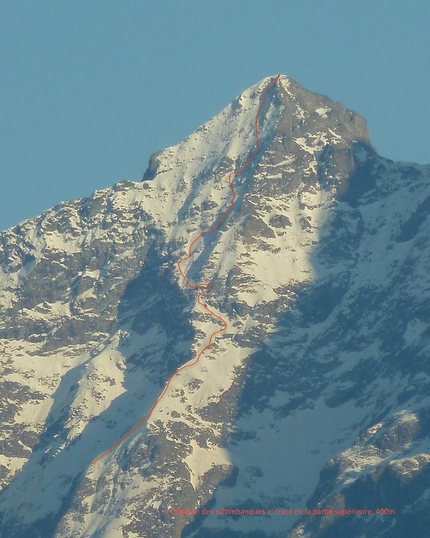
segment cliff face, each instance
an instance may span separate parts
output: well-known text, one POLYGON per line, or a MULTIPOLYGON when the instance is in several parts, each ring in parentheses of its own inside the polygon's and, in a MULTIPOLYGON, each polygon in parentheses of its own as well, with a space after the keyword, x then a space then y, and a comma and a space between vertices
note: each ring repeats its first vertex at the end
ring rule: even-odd
POLYGON ((255 147, 254 119, 267 79, 245 91, 227 108, 178 145, 153 155, 142 183, 122 182, 89 198, 63 204, 0 235, 0 340, 3 377, 0 382, 2 433, 0 446, 1 512, 0 535, 8 538, 85 537, 299 537, 426 537, 426 493, 429 487, 429 398, 430 267, 429 249, 430 167, 388 161, 373 150, 363 119, 326 97, 308 92, 283 75, 269 94, 259 117, 261 148, 244 173, 234 178, 238 198, 233 210, 217 232, 203 237, 186 269, 191 282, 211 282, 213 288, 204 300, 227 321, 228 327, 196 365, 177 374, 150 419, 94 466, 91 462, 147 415, 174 370, 194 359, 218 324, 196 302, 196 292, 188 289, 176 268, 193 238, 213 225, 231 201, 226 174, 241 167, 255 147), (268 515, 276 509, 389 509, 382 515, 268 515), (224 509, 266 510, 266 516, 215 515, 224 509), (176 508, 189 512, 179 516, 169 511, 176 508), (213 515, 192 513, 206 507, 213 515))

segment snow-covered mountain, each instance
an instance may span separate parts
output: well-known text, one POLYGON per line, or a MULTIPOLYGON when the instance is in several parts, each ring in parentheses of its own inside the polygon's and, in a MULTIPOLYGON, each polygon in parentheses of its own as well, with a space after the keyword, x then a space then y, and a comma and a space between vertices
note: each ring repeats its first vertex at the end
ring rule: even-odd
POLYGON ((226 175, 242 166, 256 146, 254 119, 269 77, 244 92, 234 102, 180 144, 153 155, 142 182, 121 182, 86 199, 64 203, 0 235, 0 343, 1 349, 0 536, 6 538, 161 538, 380 538, 428 537, 430 484, 430 218, 430 167, 384 160, 372 147, 364 119, 326 97, 307 91, 283 75, 269 91, 259 118, 261 148, 244 172, 233 179, 238 201, 217 232, 203 236, 186 268, 190 282, 210 282, 213 290, 204 299, 229 325, 195 366, 178 372, 150 419, 95 464, 91 462, 142 420, 162 392, 173 371, 193 361, 219 323, 197 303, 197 291, 187 288, 176 263, 185 256, 191 240, 214 224, 232 199, 226 175), (373 514, 334 514, 347 509, 372 510, 373 514))

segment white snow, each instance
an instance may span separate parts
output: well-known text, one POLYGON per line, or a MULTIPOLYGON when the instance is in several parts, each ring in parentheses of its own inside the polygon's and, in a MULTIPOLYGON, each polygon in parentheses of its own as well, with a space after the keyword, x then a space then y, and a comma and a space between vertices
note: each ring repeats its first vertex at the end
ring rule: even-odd
POLYGON ((328 117, 327 113, 331 111, 331 108, 329 107, 320 107, 315 110, 317 114, 321 116, 323 118, 328 118, 328 117))

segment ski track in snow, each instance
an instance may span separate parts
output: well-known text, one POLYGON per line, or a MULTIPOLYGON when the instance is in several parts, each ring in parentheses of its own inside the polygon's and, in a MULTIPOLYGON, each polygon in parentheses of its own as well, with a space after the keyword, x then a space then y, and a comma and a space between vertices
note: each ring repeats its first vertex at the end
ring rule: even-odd
POLYGON ((201 233, 190 243, 187 256, 181 259, 177 264, 178 269, 187 286, 192 289, 200 289, 197 298, 198 303, 209 313, 222 323, 223 327, 212 332, 207 345, 201 349, 196 358, 190 363, 184 365, 174 371, 168 380, 163 391, 151 408, 149 412, 142 420, 111 446, 96 458, 93 460, 92 464, 96 463, 118 446, 150 418, 153 412, 166 393, 174 377, 180 372, 197 364, 202 356, 210 347, 216 335, 225 331, 228 326, 226 320, 210 309, 202 300, 202 296, 209 292, 211 288, 211 284, 202 282, 197 284, 192 284, 188 279, 181 267, 181 265, 192 257, 194 245, 204 236, 215 232, 231 211, 236 201, 237 195, 232 182, 232 178, 237 175, 243 173, 260 149, 261 144, 259 139, 258 122, 259 115, 266 101, 267 92, 276 85, 280 77, 279 73, 276 78, 265 87, 260 104, 255 117, 255 136, 257 143, 255 149, 240 169, 233 171, 228 174, 228 182, 233 196, 228 207, 215 223, 212 228, 201 233))

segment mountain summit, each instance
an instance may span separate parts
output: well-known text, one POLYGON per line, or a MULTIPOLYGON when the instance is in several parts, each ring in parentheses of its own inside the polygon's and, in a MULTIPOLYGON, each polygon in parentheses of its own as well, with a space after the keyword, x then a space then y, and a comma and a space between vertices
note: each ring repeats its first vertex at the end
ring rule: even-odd
POLYGON ((232 178, 238 199, 216 232, 202 236, 185 268, 189 281, 212 283, 204 301, 228 323, 196 365, 177 373, 150 418, 95 464, 91 463, 137 425, 154 405, 175 370, 194 361, 220 323, 197 302, 197 292, 186 285, 177 268, 195 237, 211 228, 232 201, 227 175, 241 168, 256 148, 255 122, 263 92, 274 77, 267 78, 249 89, 180 144, 153 155, 141 183, 121 182, 88 198, 65 203, 0 234, 0 316, 2 431, 0 450, 0 536, 10 538, 122 537, 169 538, 296 538, 427 537, 430 517, 428 513, 430 426, 428 339, 430 331, 430 251, 429 247, 430 167, 384 160, 371 145, 364 119, 328 98, 308 91, 284 75, 270 88, 258 119, 261 148, 242 173, 232 178))

